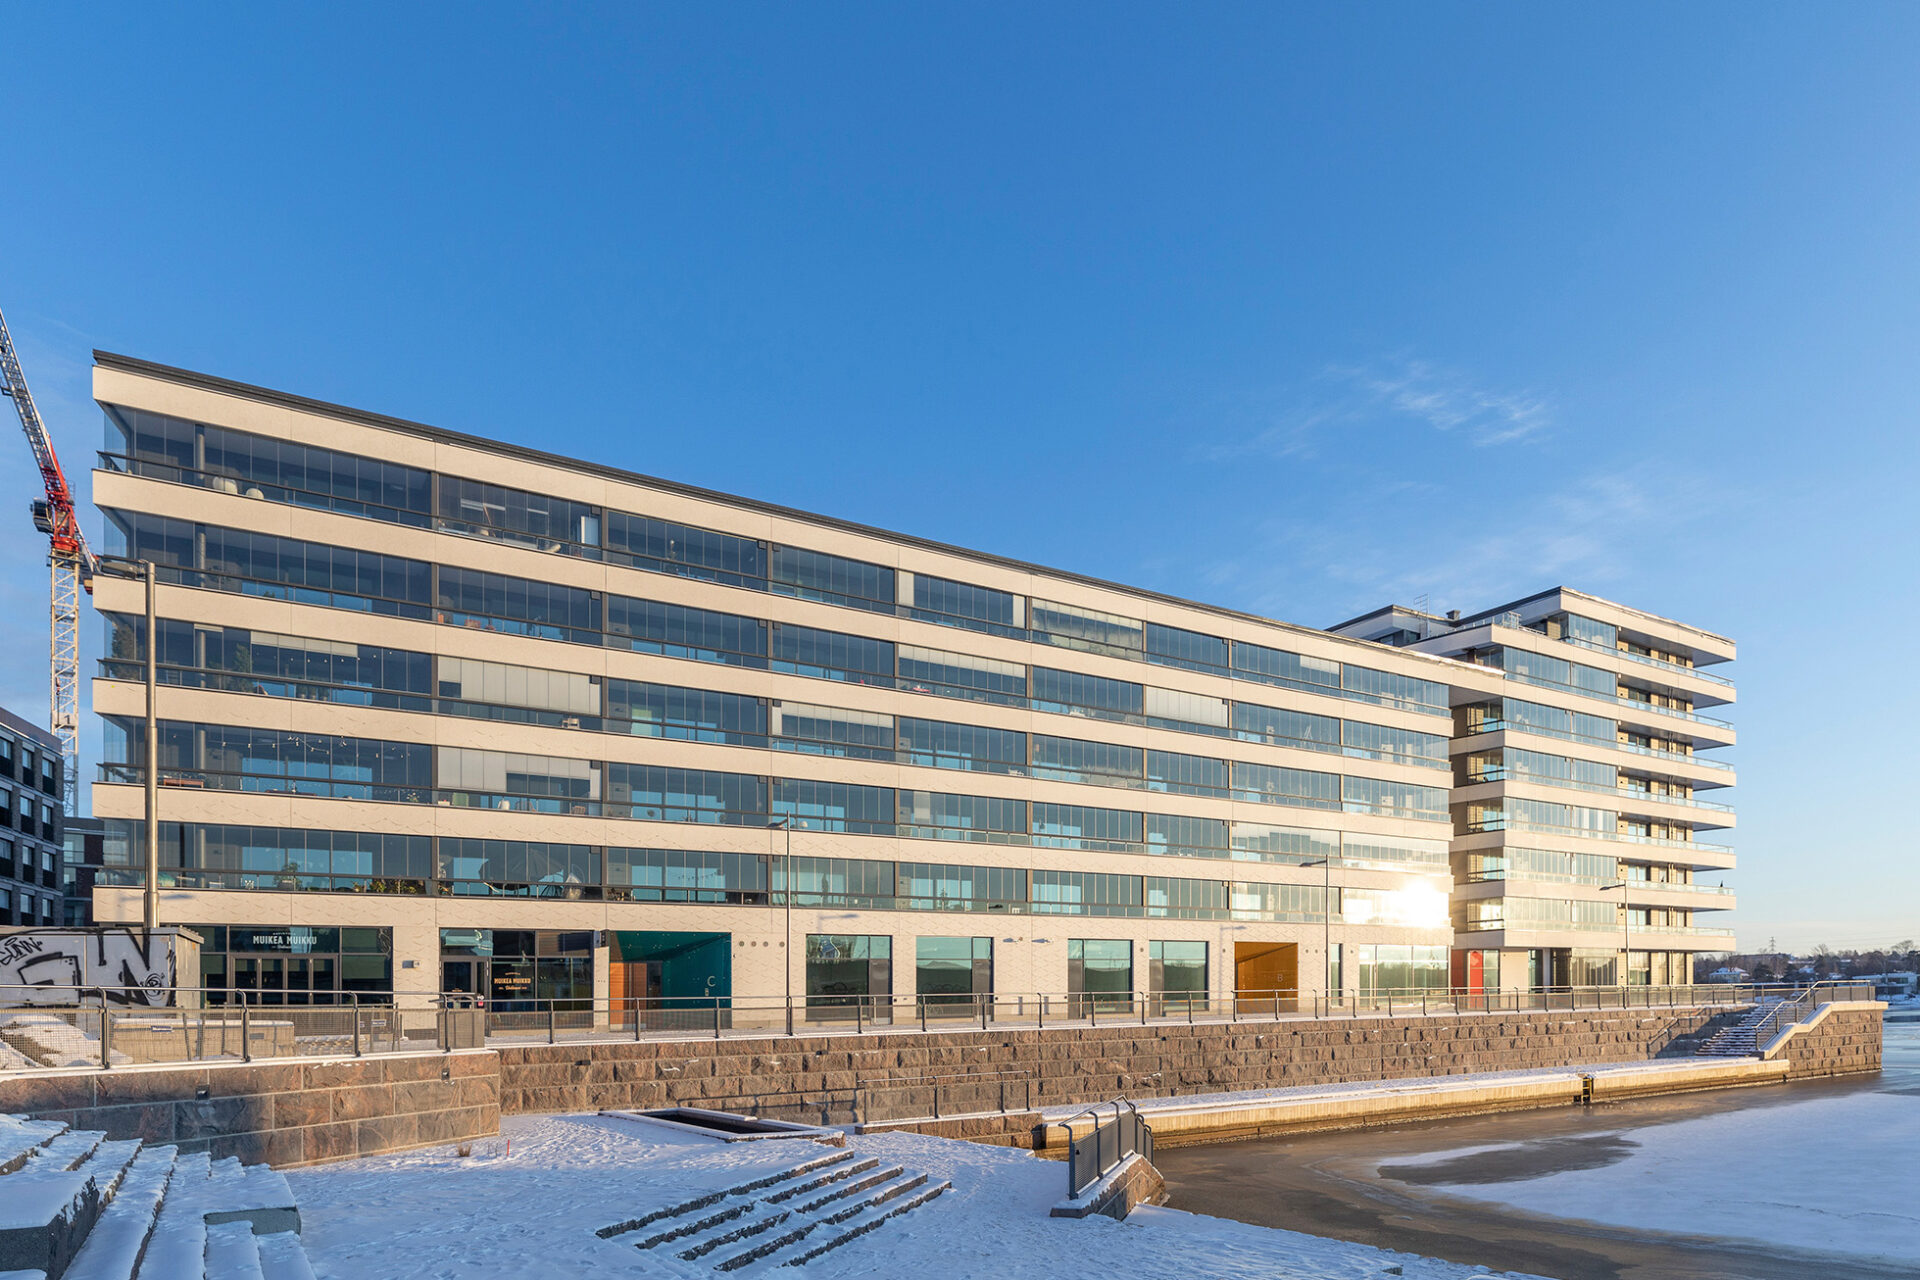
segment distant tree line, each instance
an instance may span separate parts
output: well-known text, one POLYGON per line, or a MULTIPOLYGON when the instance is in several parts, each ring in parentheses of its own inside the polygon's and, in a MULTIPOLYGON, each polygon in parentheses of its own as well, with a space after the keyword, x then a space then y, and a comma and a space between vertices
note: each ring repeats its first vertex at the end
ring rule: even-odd
POLYGON ((1809 979, 1851 978, 1895 972, 1920 972, 1920 950, 1910 938, 1883 948, 1838 950, 1822 944, 1808 953, 1799 955, 1776 951, 1695 957, 1694 981, 1705 982, 1715 971, 1726 968, 1745 970, 1751 982, 1803 981, 1809 979))

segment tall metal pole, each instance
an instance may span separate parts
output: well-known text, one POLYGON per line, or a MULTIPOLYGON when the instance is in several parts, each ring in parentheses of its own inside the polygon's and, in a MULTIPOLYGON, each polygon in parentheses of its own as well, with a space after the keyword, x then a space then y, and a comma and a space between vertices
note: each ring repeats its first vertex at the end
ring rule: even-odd
POLYGON ((783 831, 784 841, 783 882, 784 925, 783 936, 783 959, 785 971, 785 992, 789 1011, 792 1006, 793 993, 791 951, 791 912, 793 892, 791 878, 791 818, 779 818, 768 824, 783 831))
POLYGON ((144 561, 146 662, 145 667, 145 767, 144 782, 146 847, 145 854, 144 926, 149 946, 158 924, 159 905, 158 886, 159 858, 157 688, 157 670, 156 569, 153 560, 144 561))
POLYGON ((1331 910, 1330 875, 1332 857, 1324 859, 1323 870, 1323 964, 1325 971, 1323 975, 1323 990, 1331 1000, 1331 955, 1330 932, 1331 910))

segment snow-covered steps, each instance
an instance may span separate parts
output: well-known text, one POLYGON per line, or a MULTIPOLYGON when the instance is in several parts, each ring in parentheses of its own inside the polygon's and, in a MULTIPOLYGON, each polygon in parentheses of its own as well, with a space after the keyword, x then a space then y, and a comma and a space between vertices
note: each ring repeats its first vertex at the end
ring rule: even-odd
POLYGON ((25 1159, 0 1179, 0 1269, 42 1270, 57 1276, 76 1255, 103 1208, 110 1201, 141 1145, 137 1142, 106 1142, 101 1132, 64 1130, 29 1150, 25 1159))
POLYGON ((174 1168, 176 1149, 170 1146, 143 1147, 128 1169, 111 1203, 100 1215, 66 1272, 62 1280, 133 1280, 150 1238, 174 1168))
POLYGON ((249 1223, 237 1220, 208 1225, 204 1273, 206 1280, 263 1280, 260 1255, 255 1235, 249 1223))
MULTIPOLYGON (((841 1150, 769 1175, 714 1191, 693 1199, 668 1206, 598 1229, 596 1233, 601 1239, 610 1239, 659 1223, 667 1223, 665 1230, 672 1231, 677 1224, 668 1223, 671 1219, 685 1219, 731 1198, 749 1196, 760 1191, 777 1187, 821 1170, 853 1160, 854 1152, 841 1150)), ((656 1236, 655 1245, 683 1233, 656 1236)))
POLYGON ((138 1140, 109 1140, 100 1132, 68 1129, 67 1125, 0 1115, 0 1280, 31 1276, 39 1280, 315 1280, 299 1240, 299 1214, 284 1175, 265 1166, 245 1167, 232 1158, 214 1161, 206 1153, 180 1155, 173 1146, 148 1147, 138 1140))
POLYGON ((1781 1002, 1777 999, 1762 1000, 1746 1017, 1733 1025, 1721 1028, 1694 1052, 1700 1056, 1740 1057, 1758 1055, 1757 1034, 1759 1025, 1770 1017, 1781 1002))
POLYGON ((717 1273, 760 1271, 783 1265, 800 1265, 934 1199, 951 1187, 947 1182, 929 1187, 929 1175, 848 1151, 839 1152, 600 1229, 600 1238, 629 1240, 638 1250, 668 1252, 682 1261, 710 1264, 717 1273))
POLYGON ((915 1187, 925 1187, 912 1195, 900 1198, 908 1188, 890 1194, 874 1204, 862 1203, 853 1214, 840 1218, 837 1231, 809 1242, 803 1247, 778 1260, 777 1266, 802 1266, 830 1251, 878 1228, 889 1220, 901 1216, 930 1202, 952 1188, 946 1180, 926 1188, 927 1177, 921 1175, 911 1181, 915 1187))

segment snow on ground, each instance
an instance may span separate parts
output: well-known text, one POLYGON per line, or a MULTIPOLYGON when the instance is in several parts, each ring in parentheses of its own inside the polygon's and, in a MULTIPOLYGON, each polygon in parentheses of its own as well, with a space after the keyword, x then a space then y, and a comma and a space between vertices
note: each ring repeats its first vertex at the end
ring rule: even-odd
MULTIPOLYGON (((1663 1232, 1712 1236, 1915 1263, 1920 1252, 1920 1096, 1873 1091, 1724 1113, 1632 1130, 1623 1136, 1632 1149, 1625 1158, 1602 1167, 1554 1173, 1511 1183, 1433 1183, 1433 1189, 1453 1196, 1496 1202, 1549 1216, 1572 1217, 1663 1232)), ((1476 1146, 1389 1161, 1388 1165, 1435 1165, 1488 1150, 1476 1146)))
MULTIPOLYGON (((483 1140, 466 1160, 445 1148, 287 1171, 301 1208, 306 1249, 320 1280, 518 1280, 532 1276, 712 1276, 711 1262, 682 1262, 665 1248, 642 1253, 630 1243, 596 1238, 594 1229, 823 1154, 818 1144, 792 1140, 731 1143, 609 1117, 561 1115, 506 1117, 500 1140, 483 1140)), ((952 1191, 796 1271, 801 1275, 910 1277, 919 1280, 996 1280, 1001 1277, 1119 1275, 1146 1280, 1358 1280, 1398 1273, 1419 1280, 1464 1280, 1485 1270, 1165 1209, 1140 1208, 1126 1221, 1052 1219, 1047 1210, 1065 1194, 1065 1166, 1019 1151, 901 1133, 851 1137, 849 1146, 952 1182, 952 1191)))
MULTIPOLYGON (((1724 1068, 1725 1058, 1678 1058, 1652 1061, 1635 1061, 1618 1063, 1382 1080, 1322 1083, 1251 1090, 1132 1099, 1143 1116, 1158 1110, 1171 1110, 1316 1097, 1333 1097, 1363 1093, 1427 1093, 1446 1088, 1470 1088, 1485 1084, 1531 1080, 1576 1079, 1583 1074, 1610 1074, 1654 1069, 1679 1071, 1724 1068)), ((1050 1122, 1066 1120, 1088 1109, 1086 1104, 1042 1108, 1041 1115, 1050 1122)), ((1112 1104, 1100 1104, 1109 1113, 1112 1104)))

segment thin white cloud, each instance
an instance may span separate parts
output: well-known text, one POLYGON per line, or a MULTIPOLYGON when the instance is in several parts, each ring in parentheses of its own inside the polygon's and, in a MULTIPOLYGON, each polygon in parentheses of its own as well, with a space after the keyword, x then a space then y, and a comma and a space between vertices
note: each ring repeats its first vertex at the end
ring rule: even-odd
POLYGON ((1246 438, 1202 448, 1202 457, 1214 462, 1260 455, 1277 460, 1315 456, 1320 437, 1336 432, 1347 434, 1411 423, 1460 437, 1477 448, 1535 441, 1553 426, 1552 406, 1544 396, 1531 391, 1500 390, 1485 386, 1463 373, 1431 361, 1402 358, 1367 366, 1329 366, 1297 405, 1271 415, 1273 420, 1246 438))

